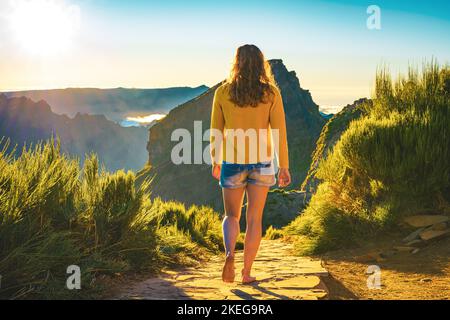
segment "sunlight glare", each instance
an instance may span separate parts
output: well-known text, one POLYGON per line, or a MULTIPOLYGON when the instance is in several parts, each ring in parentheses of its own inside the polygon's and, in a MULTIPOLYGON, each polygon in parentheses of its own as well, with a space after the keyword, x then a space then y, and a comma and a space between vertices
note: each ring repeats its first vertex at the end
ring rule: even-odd
POLYGON ((79 27, 80 23, 80 8, 75 5, 69 5, 63 0, 14 0, 13 5, 12 12, 9 18, 12 30, 16 41, 28 52, 34 54, 47 56, 57 54, 68 49, 72 38, 79 27))
POLYGON ((149 124, 156 120, 160 120, 166 116, 165 114, 150 114, 152 115, 145 116, 131 117, 127 117, 127 121, 131 121, 144 124, 149 124))

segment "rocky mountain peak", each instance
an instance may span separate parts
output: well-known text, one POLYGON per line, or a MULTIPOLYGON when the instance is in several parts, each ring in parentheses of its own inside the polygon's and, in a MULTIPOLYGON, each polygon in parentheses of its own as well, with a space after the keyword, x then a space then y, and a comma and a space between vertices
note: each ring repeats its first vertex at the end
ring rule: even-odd
MULTIPOLYGON (((38 112, 50 113, 52 112, 51 109, 50 105, 44 100, 40 100, 36 103, 35 107, 40 111, 38 112)), ((29 98, 28 100, 30 100, 29 98)))
POLYGON ((19 110, 30 113, 34 112, 40 115, 47 115, 51 112, 51 108, 47 102, 43 100, 36 102, 24 96, 18 97, 9 98, 6 94, 0 94, 0 107, 2 108, 14 110, 19 110))
MULTIPOLYGON (((209 129, 210 123, 211 109, 216 85, 204 93, 172 110, 168 115, 149 130, 149 141, 147 148, 149 155, 149 168, 147 174, 154 177, 152 191, 152 196, 158 196, 166 200, 171 199, 180 201, 189 204, 209 204, 218 208, 221 204, 220 189, 215 180, 211 178, 209 165, 205 164, 198 165, 190 164, 182 164, 176 165, 171 162, 171 150, 178 143, 171 140, 171 134, 176 129, 187 129, 193 137, 194 127, 194 121, 201 121, 203 130, 209 129), (191 189, 192 185, 199 186, 191 189)), ((292 187, 298 187, 305 177, 311 158, 311 154, 314 149, 316 141, 325 122, 311 96, 309 91, 301 88, 296 73, 288 70, 281 59, 269 60, 278 87, 282 95, 286 117, 290 155, 291 171, 293 179, 292 187)), ((208 146, 206 141, 203 147, 208 146)))
POLYGON ((300 83, 295 71, 289 71, 281 59, 273 59, 268 61, 274 75, 275 80, 278 84, 288 82, 300 88, 300 83))

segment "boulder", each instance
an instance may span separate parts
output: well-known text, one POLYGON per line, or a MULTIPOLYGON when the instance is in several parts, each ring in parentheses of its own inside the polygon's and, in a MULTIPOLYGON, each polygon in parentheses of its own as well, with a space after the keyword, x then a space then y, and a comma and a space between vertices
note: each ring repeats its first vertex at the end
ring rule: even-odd
POLYGON ((420 233, 424 231, 425 230, 424 226, 423 228, 418 229, 410 234, 402 240, 403 242, 408 243, 413 241, 419 239, 420 235, 420 233))
POLYGON ((442 231, 447 229, 447 222, 440 222, 442 223, 437 223, 432 225, 430 228, 430 229, 440 231, 442 231))
POLYGON ((406 243, 405 245, 408 246, 419 245, 419 246, 424 244, 424 243, 421 239, 417 239, 406 243))
POLYGON ((404 218, 404 222, 411 226, 416 227, 426 227, 444 222, 448 222, 449 218, 448 216, 438 215, 414 215, 416 216, 412 216, 404 218))
POLYGON ((420 234, 421 239, 425 241, 426 241, 442 237, 448 235, 450 232, 450 230, 437 230, 427 229, 420 234))

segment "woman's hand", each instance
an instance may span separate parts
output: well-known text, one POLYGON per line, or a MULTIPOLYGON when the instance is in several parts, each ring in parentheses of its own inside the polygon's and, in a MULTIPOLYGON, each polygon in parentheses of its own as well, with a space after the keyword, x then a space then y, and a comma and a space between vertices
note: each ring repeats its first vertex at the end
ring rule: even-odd
POLYGON ((215 164, 217 165, 213 165, 212 170, 212 175, 216 180, 220 180, 221 166, 220 164, 215 164))
POLYGON ((285 168, 280 168, 278 174, 278 184, 280 188, 283 188, 288 186, 291 182, 291 178, 290 174, 289 169, 285 168))

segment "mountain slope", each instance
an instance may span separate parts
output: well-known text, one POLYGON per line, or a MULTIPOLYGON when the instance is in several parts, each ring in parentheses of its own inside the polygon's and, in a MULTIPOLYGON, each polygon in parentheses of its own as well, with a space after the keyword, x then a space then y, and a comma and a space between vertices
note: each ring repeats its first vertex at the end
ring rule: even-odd
MULTIPOLYGON (((170 140, 172 132, 176 129, 185 128, 193 135, 194 127, 194 121, 201 121, 203 131, 209 128, 212 102, 217 85, 200 96, 170 111, 169 115, 151 128, 148 146, 149 156, 149 167, 141 174, 154 176, 153 187, 152 191, 154 196, 158 196, 164 199, 174 199, 185 203, 208 204, 217 208, 221 206, 221 196, 217 181, 213 180, 210 174, 211 166, 204 164, 190 164, 174 165, 171 160, 171 149, 179 142, 170 140)), ((281 91, 284 103, 286 115, 291 168, 293 179, 292 187, 298 187, 305 177, 310 163, 310 155, 314 149, 315 143, 325 122, 318 110, 318 106, 314 103, 309 92, 301 88, 298 79, 293 71, 288 71, 281 60, 271 60, 270 63, 277 83, 281 91)), ((203 142, 203 151, 209 143, 203 142)))
POLYGON ((125 88, 107 89, 85 88, 75 88, 48 90, 41 90, 10 92, 4 93, 9 97, 18 97, 25 96, 35 101, 44 100, 48 102, 52 107, 53 112, 60 114, 65 114, 71 117, 75 116, 78 112, 90 114, 103 114, 110 120, 118 122, 129 116, 143 116, 152 113, 167 113, 172 108, 193 98, 206 91, 209 87, 203 86, 193 88, 187 87, 178 87, 158 89, 129 89, 125 88))
POLYGON ((369 99, 363 98, 355 101, 353 104, 345 106, 341 111, 331 117, 329 121, 325 125, 322 130, 319 138, 317 141, 315 150, 312 156, 311 164, 306 178, 302 184, 301 189, 309 192, 314 193, 320 181, 315 176, 319 163, 325 158, 327 154, 339 139, 342 134, 348 127, 351 121, 357 119, 366 113, 362 107, 363 103, 371 103, 369 99))
POLYGON ((37 103, 25 97, 17 98, 8 98, 0 93, 0 137, 8 137, 11 141, 11 147, 18 145, 17 154, 25 142, 28 144, 47 139, 54 134, 60 135, 62 151, 78 156, 83 160, 86 153, 94 152, 98 154, 100 161, 104 163, 108 170, 127 169, 140 169, 145 164, 147 156, 145 146, 148 136, 146 128, 124 128, 117 124, 108 120, 102 115, 83 115, 79 113, 73 118, 53 113, 48 103, 42 100, 37 103))

